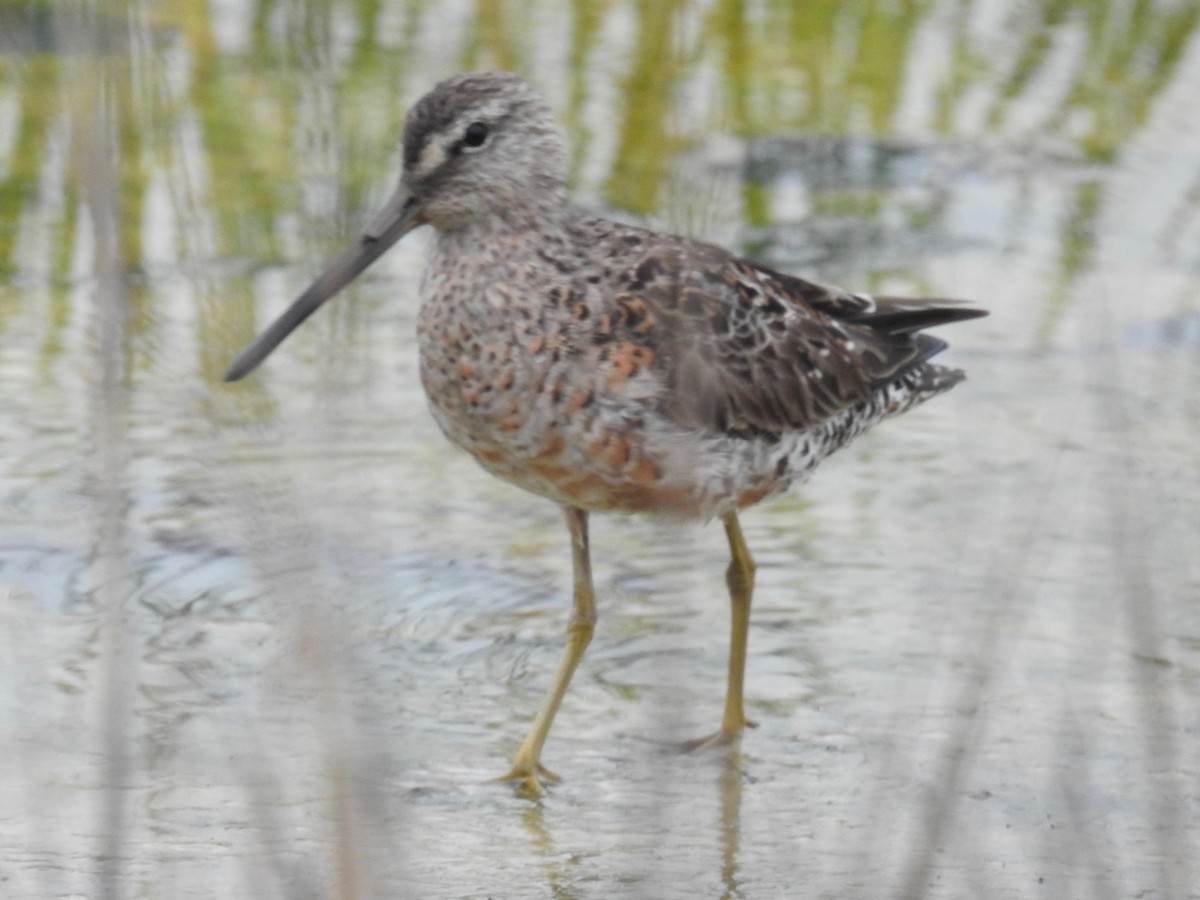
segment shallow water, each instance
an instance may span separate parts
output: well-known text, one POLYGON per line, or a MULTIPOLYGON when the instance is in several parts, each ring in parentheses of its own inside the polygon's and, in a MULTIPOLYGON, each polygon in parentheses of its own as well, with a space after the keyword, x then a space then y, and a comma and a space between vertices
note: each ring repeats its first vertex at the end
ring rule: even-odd
POLYGON ((0 693, 0 895, 18 897, 1185 897, 1198 895, 1200 684, 1200 339, 1200 136, 1193 109, 1200 78, 1200 15, 1188 4, 938 2, 923 4, 558 3, 222 2, 203 5, 109 4, 91 21, 67 2, 0 11, 0 693), (575 196, 612 214, 734 245, 775 265, 861 289, 971 297, 993 316, 944 331, 970 381, 941 399, 871 433, 827 463, 810 485, 742 517, 759 568, 746 693, 757 727, 735 749, 679 754, 677 742, 711 731, 721 710, 728 625, 722 529, 595 517, 592 542, 601 621, 547 746, 546 763, 565 778, 538 804, 494 783, 530 722, 558 660, 569 603, 570 557, 558 510, 492 479, 447 445, 429 418, 416 376, 413 324, 423 239, 408 239, 237 387, 219 380, 231 356, 281 309, 389 190, 404 107, 442 76, 481 66, 517 67, 549 95, 571 138, 575 196))

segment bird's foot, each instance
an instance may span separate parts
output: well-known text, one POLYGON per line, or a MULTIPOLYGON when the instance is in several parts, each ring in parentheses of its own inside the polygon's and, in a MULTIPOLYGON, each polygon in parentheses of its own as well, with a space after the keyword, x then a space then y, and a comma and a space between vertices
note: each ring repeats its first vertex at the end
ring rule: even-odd
POLYGON ((741 726, 730 728, 723 727, 712 735, 688 741, 683 742, 682 746, 683 752, 691 752, 696 750, 729 745, 741 736, 745 728, 756 728, 758 723, 748 719, 744 719, 741 726))
POLYGON ((543 796, 546 792, 543 782, 552 783, 561 781, 560 777, 537 762, 533 761, 514 760, 512 769, 505 775, 494 780, 498 782, 515 782, 514 788, 518 796, 529 799, 537 799, 543 796))

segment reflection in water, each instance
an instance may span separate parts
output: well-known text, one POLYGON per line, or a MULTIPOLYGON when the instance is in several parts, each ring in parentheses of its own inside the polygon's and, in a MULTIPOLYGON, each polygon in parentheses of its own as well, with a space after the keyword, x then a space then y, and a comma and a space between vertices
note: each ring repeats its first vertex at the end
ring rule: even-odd
POLYGON ((632 52, 633 67, 626 77, 623 92, 624 110, 621 115, 620 134, 604 196, 610 206, 643 214, 650 214, 660 208, 660 193, 672 159, 680 148, 680 139, 674 132, 672 103, 683 68, 677 38, 681 17, 688 5, 681 0, 639 0, 634 7, 638 18, 636 44, 632 52))
POLYGON ((545 821, 544 808, 542 802, 536 802, 521 809, 519 814, 523 825, 529 835, 531 848, 535 856, 542 860, 546 884, 550 891, 550 895, 558 900, 577 900, 580 895, 571 890, 568 879, 567 863, 556 850, 552 837, 545 821))
POLYGON ((945 185, 969 176, 984 164, 975 151, 923 142, 848 136, 817 136, 757 139, 748 143, 742 178, 770 200, 764 203, 771 226, 758 232, 763 236, 752 245, 756 255, 781 267, 801 265, 837 282, 860 277, 865 270, 877 281, 890 277, 907 278, 911 258, 937 253, 944 238, 937 223, 944 217, 950 199, 945 185))
POLYGON ((738 884, 743 783, 746 776, 744 756, 741 751, 741 736, 727 749, 725 763, 718 781, 722 859, 721 878, 724 889, 721 900, 732 900, 743 897, 738 884))
POLYGON ((1198 330, 1200 5, 1170 0, 823 4, 615 0, 413 3, 402 0, 235 0, 204 5, 66 1, 0 7, 0 697, 1 879, 12 896, 308 896, 788 897, 800 883, 815 896, 1081 896, 1195 893, 1198 821, 1187 806, 1200 656, 1194 511, 1200 503, 1198 330), (654 755, 656 743, 698 730, 725 675, 719 532, 597 521, 600 626, 555 740, 580 769, 537 807, 481 785, 511 748, 509 715, 536 703, 560 641, 568 580, 555 511, 490 480, 447 449, 423 411, 411 340, 420 247, 401 248, 246 389, 232 395, 219 382, 232 352, 269 320, 389 189, 404 108, 438 78, 474 65, 512 67, 531 77, 564 115, 579 199, 753 249, 775 265, 878 291, 969 296, 994 316, 954 348, 971 381, 950 404, 871 437, 853 461, 745 522, 760 561, 747 687, 761 726, 725 757, 654 755))
POLYGON ((100 864, 97 876, 98 895, 106 899, 123 895, 131 824, 126 798, 134 776, 132 703, 138 679, 138 654, 130 599, 135 577, 131 554, 128 512, 134 502, 126 485, 131 460, 126 422, 128 403, 126 340, 130 305, 126 289, 121 227, 120 150, 114 144, 122 80, 108 59, 102 58, 95 19, 72 12, 63 16, 66 46, 80 46, 96 40, 85 57, 68 62, 68 68, 92 88, 77 120, 76 151, 82 161, 77 188, 92 232, 91 297, 97 327, 95 360, 98 370, 89 398, 88 432, 95 452, 85 475, 93 499, 91 532, 95 541, 90 556, 97 586, 92 598, 98 613, 101 637, 98 692, 100 701, 94 729, 102 762, 97 823, 99 840, 92 851, 100 864))
POLYGON ((82 4, 60 4, 56 6, 32 3, 0 6, 0 55, 7 57, 25 57, 41 54, 54 54, 61 58, 80 56, 90 57, 128 51, 128 34, 119 17, 98 15, 96 10, 86 10, 87 19, 86 26, 81 25, 81 16, 86 14, 82 4))

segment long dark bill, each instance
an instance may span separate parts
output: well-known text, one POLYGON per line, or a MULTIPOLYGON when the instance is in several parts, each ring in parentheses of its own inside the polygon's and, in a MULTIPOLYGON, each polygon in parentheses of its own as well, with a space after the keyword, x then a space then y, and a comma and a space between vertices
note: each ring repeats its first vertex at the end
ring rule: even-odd
POLYGON ((336 294, 408 232, 423 224, 419 203, 405 185, 401 185, 355 243, 344 249, 302 295, 252 343, 239 354, 226 373, 225 382, 238 381, 251 372, 293 331, 325 302, 336 294))

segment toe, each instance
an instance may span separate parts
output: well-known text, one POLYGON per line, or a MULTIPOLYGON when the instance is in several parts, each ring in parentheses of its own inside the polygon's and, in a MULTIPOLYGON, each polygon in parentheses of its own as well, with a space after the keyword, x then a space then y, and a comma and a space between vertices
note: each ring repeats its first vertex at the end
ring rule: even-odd
POLYGON ((514 762, 513 766, 508 773, 496 779, 495 782, 514 783, 514 789, 519 796, 531 799, 538 799, 546 794, 545 784, 559 782, 562 778, 537 762, 514 762))
POLYGON ((746 718, 741 727, 730 729, 723 728, 711 735, 684 742, 681 746, 685 753, 704 748, 726 746, 735 742, 741 735, 745 728, 757 728, 757 723, 746 718))

